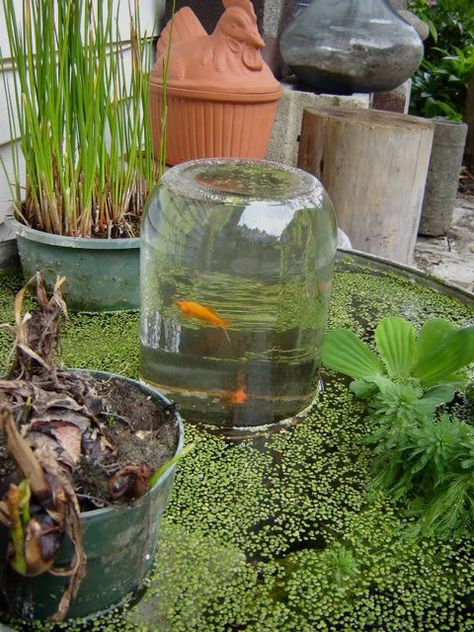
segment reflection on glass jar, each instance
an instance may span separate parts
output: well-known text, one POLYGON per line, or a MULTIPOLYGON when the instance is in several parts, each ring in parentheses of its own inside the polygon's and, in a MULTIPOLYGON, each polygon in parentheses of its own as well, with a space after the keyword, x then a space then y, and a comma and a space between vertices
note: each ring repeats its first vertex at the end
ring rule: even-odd
POLYGON ((158 387, 178 403, 185 418, 198 422, 230 427, 261 426, 292 416, 308 405, 314 398, 319 364, 319 351, 325 326, 337 238, 335 216, 331 202, 317 178, 300 170, 271 162, 228 159, 211 159, 183 163, 167 171, 149 198, 142 227, 141 274, 141 378, 158 387))

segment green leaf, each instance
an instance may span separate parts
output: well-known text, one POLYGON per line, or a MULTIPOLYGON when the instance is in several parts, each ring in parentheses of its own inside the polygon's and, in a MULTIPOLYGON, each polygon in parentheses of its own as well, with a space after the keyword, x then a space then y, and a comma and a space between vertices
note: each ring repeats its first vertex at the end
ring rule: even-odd
POLYGON ((412 369, 412 374, 417 375, 420 370, 423 374, 424 367, 430 364, 432 355, 444 344, 446 338, 455 331, 454 325, 447 321, 440 319, 430 319, 424 323, 419 336, 415 344, 414 353, 414 359, 412 369))
POLYGON ((185 456, 194 449, 196 443, 191 443, 184 447, 183 450, 174 456, 152 473, 148 481, 150 488, 154 486, 165 472, 167 471, 177 463, 185 456))
POLYGON ((368 382, 361 378, 352 381, 349 387, 356 397, 360 399, 367 399, 377 391, 377 387, 374 383, 368 382))
POLYGON ((427 331, 425 336, 420 336, 418 351, 415 355, 417 359, 412 370, 412 374, 420 379, 424 387, 428 387, 451 381, 460 377, 452 375, 474 361, 474 326, 463 327, 449 332, 446 326, 435 325, 432 320, 427 322, 432 323, 429 328, 432 331, 427 331))
POLYGON ((430 319, 425 322, 422 328, 415 345, 414 356, 414 363, 423 361, 424 356, 431 355, 432 351, 440 345, 448 335, 455 331, 455 328, 453 324, 443 319, 430 319))
POLYGON ((436 407, 437 406, 450 402, 453 399, 456 389, 455 385, 445 384, 439 384, 428 389, 424 394, 423 399, 428 399, 436 403, 436 407))
POLYGON ((413 326, 407 321, 399 317, 384 318, 377 326, 375 330, 375 340, 377 349, 385 364, 390 377, 409 376, 414 354, 415 340, 415 331, 413 326))
POLYGON ((363 378, 372 377, 383 373, 383 366, 374 353, 352 332, 348 330, 340 328, 327 333, 324 339, 321 356, 323 364, 328 368, 350 376, 354 378, 363 378))

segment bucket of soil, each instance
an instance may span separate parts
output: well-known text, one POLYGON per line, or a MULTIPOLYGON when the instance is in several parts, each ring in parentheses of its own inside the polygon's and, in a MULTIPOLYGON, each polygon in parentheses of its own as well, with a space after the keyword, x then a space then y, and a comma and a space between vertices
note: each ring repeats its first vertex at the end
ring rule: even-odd
POLYGON ((152 564, 160 519, 169 499, 177 460, 183 453, 183 426, 174 406, 157 392, 133 380, 109 373, 53 369, 53 356, 66 315, 58 281, 49 299, 40 279, 36 288, 40 312, 21 315, 24 289, 20 291, 15 302, 15 324, 11 326, 16 338, 16 358, 7 378, 0 381, 0 512, 1 608, 25 621, 36 619, 62 620, 68 617, 83 617, 109 608, 140 587, 152 564))

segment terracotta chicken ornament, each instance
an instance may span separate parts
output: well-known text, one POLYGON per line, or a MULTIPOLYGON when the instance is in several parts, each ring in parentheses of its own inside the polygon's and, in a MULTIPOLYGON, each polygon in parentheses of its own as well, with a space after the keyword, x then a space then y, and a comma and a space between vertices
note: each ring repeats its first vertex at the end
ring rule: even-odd
POLYGON ((161 135, 163 82, 166 73, 168 156, 168 165, 196 158, 232 156, 246 158, 264 158, 281 90, 280 85, 263 59, 260 51, 265 45, 258 31, 256 15, 251 0, 223 0, 225 9, 212 34, 207 33, 190 7, 180 9, 162 31, 157 46, 157 60, 150 76, 151 92, 150 106, 154 138, 155 154, 159 156, 159 139, 161 135))
POLYGON ((222 82, 230 81, 237 84, 240 76, 261 83, 260 73, 270 73, 270 80, 275 81, 268 67, 264 64, 260 51, 264 46, 264 42, 258 31, 256 15, 251 0, 223 0, 225 10, 212 34, 207 33, 190 7, 184 7, 175 15, 173 25, 171 20, 162 33, 157 45, 157 58, 165 58, 170 36, 172 39, 172 51, 168 74, 169 80, 185 80, 195 83, 197 88, 214 82, 222 90, 222 82))

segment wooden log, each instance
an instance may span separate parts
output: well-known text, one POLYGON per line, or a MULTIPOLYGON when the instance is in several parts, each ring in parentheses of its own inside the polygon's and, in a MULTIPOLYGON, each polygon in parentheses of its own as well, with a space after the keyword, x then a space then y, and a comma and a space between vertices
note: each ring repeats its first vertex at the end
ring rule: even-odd
POLYGON ((405 263, 411 263, 413 258, 433 137, 434 125, 425 119, 391 112, 328 107, 307 109, 304 113, 298 160, 298 166, 312 173, 319 178, 329 194, 335 207, 339 225, 349 237, 354 248, 405 263))

